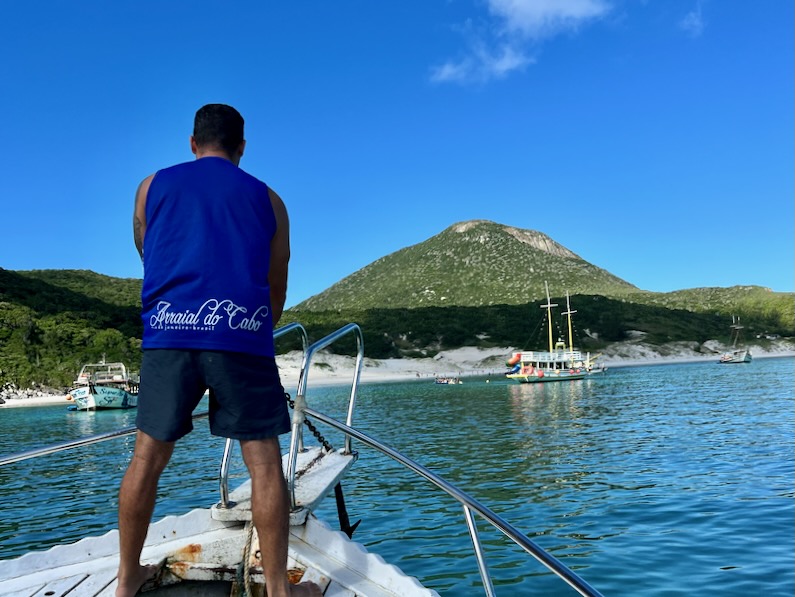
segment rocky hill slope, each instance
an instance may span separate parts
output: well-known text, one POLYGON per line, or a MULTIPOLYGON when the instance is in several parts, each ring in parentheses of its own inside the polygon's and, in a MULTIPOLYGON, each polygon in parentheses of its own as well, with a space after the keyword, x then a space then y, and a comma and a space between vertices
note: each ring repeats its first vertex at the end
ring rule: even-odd
POLYGON ((635 286, 586 261, 541 232, 516 228, 482 220, 475 220, 455 224, 424 242, 402 249, 377 260, 295 307, 297 311, 354 310, 380 308, 410 308, 440 306, 480 306, 501 304, 516 305, 544 298, 544 281, 559 295, 566 291, 572 294, 600 294, 606 296, 619 296, 638 290, 635 286))

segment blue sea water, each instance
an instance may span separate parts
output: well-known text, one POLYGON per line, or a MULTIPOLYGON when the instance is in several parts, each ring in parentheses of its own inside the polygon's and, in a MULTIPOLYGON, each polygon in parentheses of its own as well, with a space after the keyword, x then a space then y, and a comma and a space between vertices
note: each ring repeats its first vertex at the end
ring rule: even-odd
MULTIPOLYGON (((437 385, 427 381, 362 385, 358 398, 354 425, 454 483, 513 524, 606 595, 658 597, 709 594, 725 596, 791 596, 795 591, 795 458, 793 454, 793 408, 795 401, 795 358, 769 358, 742 365, 701 363, 615 368, 603 376, 577 382, 520 386, 497 378, 466 379, 463 385, 437 385)), ((484 595, 460 505, 373 450, 359 445, 360 457, 344 486, 351 520, 363 519, 354 538, 444 595, 484 595)), ((129 436, 0 468, 0 559, 115 528, 116 491, 134 444, 129 436)), ((134 411, 76 413, 57 406, 0 410, 0 456, 133 425, 134 411)), ((179 444, 163 479, 155 518, 208 506, 218 500, 218 467, 224 442, 207 434, 206 420, 198 420, 195 432, 179 444)), ((477 523, 498 595, 574 595, 569 588, 486 523, 477 523)), ((346 387, 309 388, 308 405, 344 421, 349 391, 346 387)), ((332 499, 322 504, 320 514, 333 524, 337 510, 332 499)), ((240 481, 245 473, 236 450, 233 478, 240 481)), ((343 444, 338 433, 322 430, 336 448, 343 444)))

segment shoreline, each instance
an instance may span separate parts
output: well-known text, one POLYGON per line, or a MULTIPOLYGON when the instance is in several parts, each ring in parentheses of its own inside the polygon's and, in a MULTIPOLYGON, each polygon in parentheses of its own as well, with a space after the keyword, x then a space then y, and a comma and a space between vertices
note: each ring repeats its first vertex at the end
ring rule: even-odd
MULTIPOLYGON (((374 359, 364 357, 360 377, 361 384, 390 382, 432 380, 438 377, 501 377, 505 372, 505 357, 516 349, 498 348, 484 349, 473 347, 464 347, 438 353, 434 358, 374 359)), ((665 355, 649 351, 647 347, 634 345, 622 347, 613 354, 603 354, 601 361, 608 369, 615 368, 707 362, 717 362, 718 354, 707 355, 694 353, 682 347, 677 351, 665 355)), ((321 352, 316 354, 307 379, 310 387, 324 387, 352 384, 356 357, 321 352)), ((303 353, 295 351, 276 356, 281 379, 286 391, 294 394, 297 387, 303 353)), ((71 403, 64 394, 6 398, 0 409, 26 407, 62 405, 66 407, 71 403)), ((788 343, 772 351, 763 351, 757 346, 753 359, 795 357, 795 347, 788 343)))
MULTIPOLYGON (((481 362, 468 361, 460 365, 449 359, 390 359, 386 360, 364 359, 360 380, 362 384, 384 382, 422 380, 432 380, 438 377, 502 377, 506 371, 504 355, 511 354, 500 349, 501 362, 485 365, 481 362)), ((719 355, 687 355, 673 354, 667 355, 645 356, 641 358, 615 358, 599 360, 607 369, 631 367, 694 363, 718 363, 719 355)), ((351 384, 355 361, 354 357, 330 355, 337 362, 336 366, 329 368, 327 363, 323 363, 322 368, 313 363, 308 379, 310 386, 329 386, 351 384)), ((279 368, 285 390, 297 386, 300 363, 286 368, 280 364, 279 368)), ((759 359, 795 357, 795 349, 754 354, 754 361, 759 359)), ((482 349, 466 348, 455 351, 478 351, 482 349)), ((316 356, 321 359, 322 352, 316 356)))

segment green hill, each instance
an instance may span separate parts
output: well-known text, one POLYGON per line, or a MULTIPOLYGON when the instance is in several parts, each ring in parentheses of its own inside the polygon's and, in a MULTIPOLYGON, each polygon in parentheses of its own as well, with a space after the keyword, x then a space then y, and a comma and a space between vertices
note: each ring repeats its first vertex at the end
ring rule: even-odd
POLYGON ((620 296, 637 289, 633 285, 586 261, 542 233, 530 230, 525 230, 481 220, 456 224, 424 242, 403 249, 377 260, 295 307, 297 311, 363 310, 377 308, 413 308, 437 306, 482 306, 502 304, 522 304, 545 297, 544 282, 548 282, 552 291, 611 296, 620 296))
MULTIPOLYGON (((284 313, 282 324, 300 321, 313 341, 353 320, 363 328, 367 357, 433 356, 437 351, 464 346, 541 348, 543 344, 537 337, 546 280, 554 302, 565 304, 565 291, 570 292, 579 346, 596 351, 610 343, 626 339, 632 330, 646 332, 645 342, 660 344, 680 340, 703 342, 710 339, 728 341, 732 314, 741 316, 748 339, 757 334, 795 335, 795 293, 776 293, 761 287, 701 288, 662 293, 644 291, 577 256, 542 233, 481 221, 459 223, 426 241, 385 256, 284 313), (524 277, 516 276, 517 264, 523 264, 524 277)), ((125 361, 133 370, 139 367, 141 354, 140 279, 114 278, 83 270, 8 271, 0 268, 0 384, 68 386, 82 364, 102 359, 125 361)), ((279 339, 279 350, 295 349, 296 338, 279 339)), ((339 345, 338 351, 354 351, 352 346, 339 345)))

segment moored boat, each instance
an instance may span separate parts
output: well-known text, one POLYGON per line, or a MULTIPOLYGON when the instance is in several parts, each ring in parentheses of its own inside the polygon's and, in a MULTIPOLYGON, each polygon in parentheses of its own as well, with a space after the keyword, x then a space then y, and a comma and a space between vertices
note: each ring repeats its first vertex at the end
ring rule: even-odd
POLYGON ((719 363, 723 364, 744 363, 748 363, 752 361, 752 355, 750 351, 746 349, 736 349, 734 350, 723 353, 719 359, 719 363))
POLYGON ((748 363, 752 361, 752 355, 749 349, 738 347, 740 343, 741 333, 743 327, 740 323, 739 317, 732 316, 731 337, 732 345, 731 350, 724 352, 720 357, 718 362, 721 364, 729 364, 748 363))
POLYGON ((463 383, 459 377, 451 376, 439 376, 435 378, 435 384, 446 385, 457 385, 463 383))
POLYGON ((138 380, 129 375, 127 368, 124 363, 117 362, 107 363, 103 362, 98 363, 84 364, 67 397, 75 403, 69 409, 85 411, 105 409, 125 409, 137 407, 138 387, 138 380))
POLYGON ((562 338, 553 343, 552 309, 559 305, 551 303, 548 285, 545 281, 546 303, 540 307, 546 310, 547 329, 549 346, 547 351, 525 351, 515 352, 505 365, 512 368, 505 377, 522 383, 533 383, 576 380, 607 371, 604 366, 595 362, 589 353, 584 354, 573 347, 572 315, 577 312, 571 309, 568 291, 566 295, 566 311, 561 313, 567 317, 568 331, 568 346, 562 338))
MULTIPOLYGON (((352 426, 363 356, 363 343, 360 329, 352 323, 307 347, 306 331, 295 322, 276 331, 275 336, 294 330, 301 332, 305 348, 293 411, 292 435, 283 463, 291 504, 288 573, 291 579, 310 580, 320 585, 325 597, 406 597, 439 595, 436 591, 392 565, 351 538, 358 524, 349 524, 341 483, 359 457, 352 444, 373 449, 401 464, 419 480, 427 481, 463 506, 463 519, 468 529, 486 595, 495 594, 475 520, 476 513, 582 595, 596 596, 600 594, 564 565, 491 510, 423 466, 352 426), (307 399, 307 380, 313 354, 350 332, 356 335, 358 351, 345 423, 310 408, 307 399), (317 505, 333 491, 336 500, 340 531, 335 531, 315 513, 317 505), (328 426, 344 434, 344 445, 334 449, 316 426, 328 426), (305 428, 313 434, 304 438, 305 428)), ((227 440, 220 467, 220 501, 212 506, 155 522, 150 527, 142 556, 144 562, 158 564, 158 575, 144 587, 143 594, 176 596, 189 595, 264 595, 263 578, 256 534, 250 524, 250 480, 232 492, 228 491, 229 467, 232 442, 227 440)), ((101 537, 87 538, 69 545, 60 545, 43 552, 31 552, 13 560, 0 560, 0 595, 9 596, 93 597, 114 595, 118 553, 118 532, 113 531, 101 537)), ((72 449, 136 432, 134 427, 0 459, 1 467, 61 450, 72 449)), ((381 469, 362 474, 383 474, 381 469)), ((195 413, 194 418, 204 417, 208 413, 195 413)))

